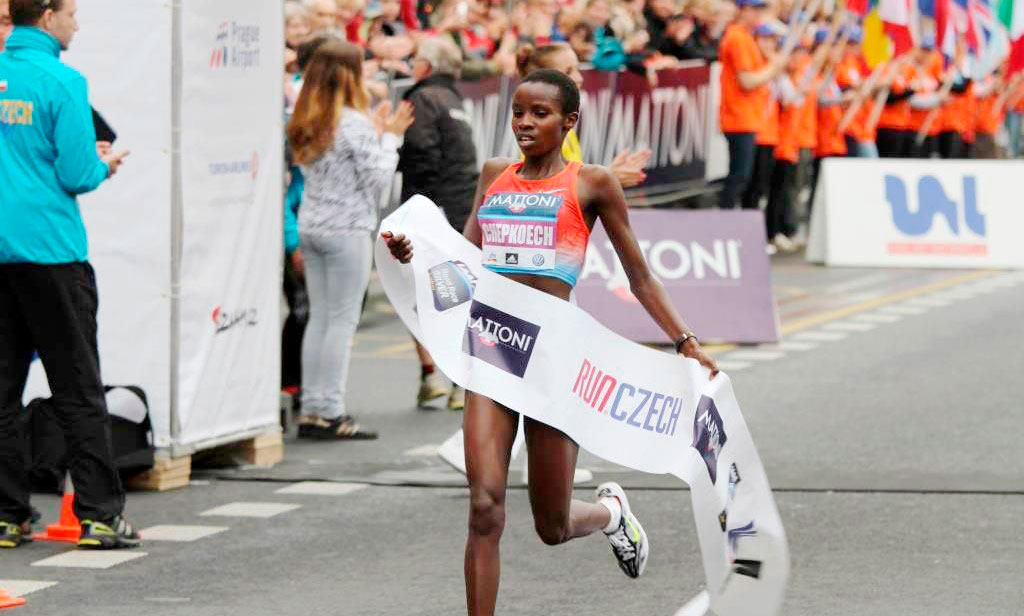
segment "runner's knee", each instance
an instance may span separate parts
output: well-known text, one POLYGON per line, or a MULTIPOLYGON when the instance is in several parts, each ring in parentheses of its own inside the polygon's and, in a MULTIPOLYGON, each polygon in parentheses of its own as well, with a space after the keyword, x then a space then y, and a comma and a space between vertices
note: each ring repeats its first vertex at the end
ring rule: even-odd
POLYGON ((471 534, 482 536, 501 536, 505 523, 504 495, 486 490, 482 490, 471 495, 470 504, 469 527, 471 534))
POLYGON ((570 538, 569 525, 567 516, 559 515, 535 516, 535 529, 542 542, 552 546, 564 543, 570 538))

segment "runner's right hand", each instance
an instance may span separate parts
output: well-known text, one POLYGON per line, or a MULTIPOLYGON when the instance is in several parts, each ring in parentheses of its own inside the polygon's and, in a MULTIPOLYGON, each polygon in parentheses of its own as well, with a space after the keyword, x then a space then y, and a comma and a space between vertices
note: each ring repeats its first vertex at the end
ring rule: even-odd
POLYGON ((389 231, 383 231, 380 236, 385 239, 389 250, 394 258, 405 265, 411 261, 413 254, 411 241, 403 234, 396 235, 389 231))

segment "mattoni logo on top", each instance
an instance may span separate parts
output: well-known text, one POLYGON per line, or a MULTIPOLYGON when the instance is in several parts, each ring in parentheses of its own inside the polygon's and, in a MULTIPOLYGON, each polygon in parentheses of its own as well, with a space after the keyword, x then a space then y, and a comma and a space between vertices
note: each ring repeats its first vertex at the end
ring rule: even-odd
POLYGON ((974 175, 962 175, 960 194, 948 193, 935 175, 922 175, 916 183, 917 205, 913 208, 908 195, 907 184, 901 176, 887 173, 884 177, 885 196, 891 210, 893 224, 903 237, 898 241, 889 242, 886 248, 890 255, 930 255, 987 256, 989 251, 986 239, 986 216, 978 210, 977 179, 974 175))
POLYGON ((216 31, 209 61, 209 67, 215 69, 251 69, 260 66, 260 25, 241 24, 234 21, 226 21, 219 24, 216 31))

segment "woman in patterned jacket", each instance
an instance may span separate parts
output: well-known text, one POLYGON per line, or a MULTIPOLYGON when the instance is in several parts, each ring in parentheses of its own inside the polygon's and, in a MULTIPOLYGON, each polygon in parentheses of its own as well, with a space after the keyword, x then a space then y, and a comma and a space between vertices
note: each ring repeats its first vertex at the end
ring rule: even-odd
POLYGON ((302 349, 302 415, 299 420, 299 437, 323 439, 373 439, 377 434, 362 429, 346 411, 345 392, 353 336, 359 319, 362 299, 368 286, 372 254, 371 234, 375 228, 382 191, 389 187, 396 169, 403 133, 413 122, 412 108, 405 102, 393 112, 386 102, 370 113, 362 73, 363 50, 349 42, 331 41, 317 49, 306 71, 304 85, 287 130, 296 161, 305 175, 305 190, 299 216, 300 243, 304 256, 310 311, 302 349))

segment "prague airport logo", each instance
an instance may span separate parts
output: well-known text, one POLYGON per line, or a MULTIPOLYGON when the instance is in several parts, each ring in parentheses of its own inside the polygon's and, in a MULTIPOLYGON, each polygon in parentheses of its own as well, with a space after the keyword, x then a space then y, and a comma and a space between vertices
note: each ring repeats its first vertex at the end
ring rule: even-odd
POLYGON ((716 483, 718 457, 727 439, 722 420, 713 399, 707 396, 701 396, 695 415, 693 430, 694 435, 692 445, 702 457, 709 473, 712 484, 716 483))
POLYGON ((463 352, 521 378, 526 373, 541 327, 475 300, 470 305, 470 313, 463 342, 463 352))
POLYGON ((250 308, 237 311, 229 311, 223 310, 219 304, 213 310, 211 315, 215 328, 215 334, 220 334, 240 325, 244 327, 252 327, 258 325, 258 312, 256 308, 250 308))
POLYGON ((260 67, 260 25, 246 25, 231 21, 225 21, 218 25, 210 55, 209 67, 213 69, 250 69, 260 67))

